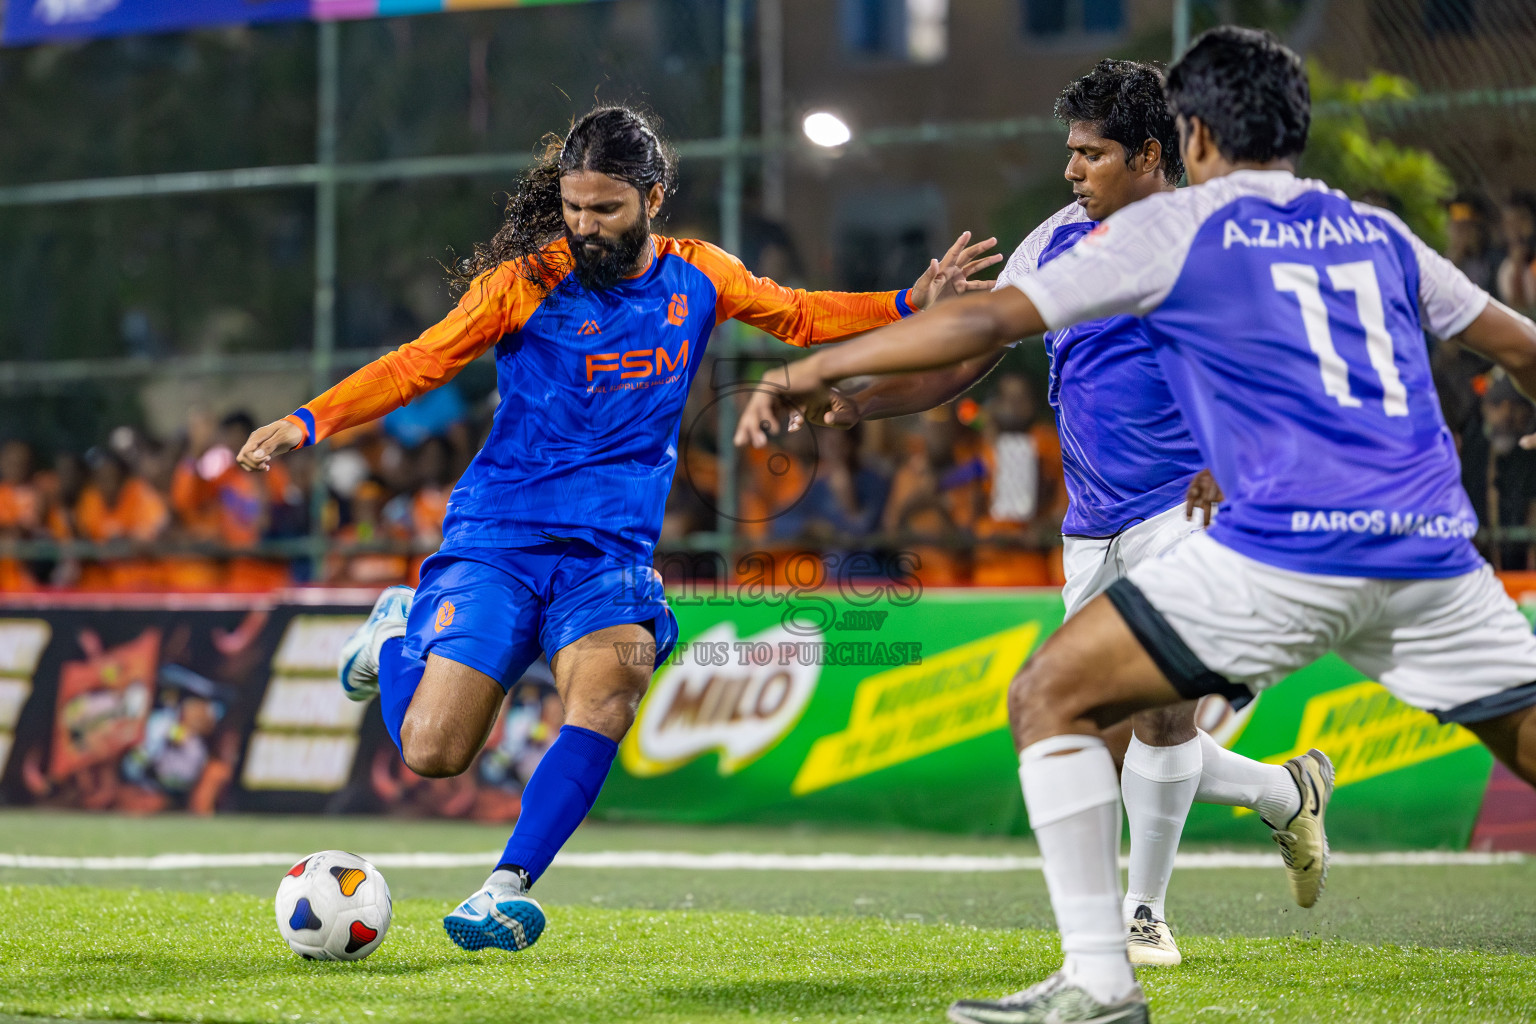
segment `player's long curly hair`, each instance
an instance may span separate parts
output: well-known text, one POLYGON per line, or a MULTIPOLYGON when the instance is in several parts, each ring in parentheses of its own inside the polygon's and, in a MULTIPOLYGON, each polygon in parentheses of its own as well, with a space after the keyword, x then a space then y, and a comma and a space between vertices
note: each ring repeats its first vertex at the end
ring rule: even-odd
POLYGON ((450 283, 461 293, 475 278, 507 261, 517 261, 519 274, 546 293, 572 268, 570 255, 549 245, 566 235, 560 188, 560 177, 579 170, 595 171, 634 185, 643 195, 658 183, 669 196, 676 186, 676 155, 660 134, 658 122, 651 114, 626 106, 601 106, 578 119, 564 138, 547 136, 544 153, 538 163, 523 176, 506 207, 504 223, 489 242, 476 244, 471 256, 449 267, 450 283))

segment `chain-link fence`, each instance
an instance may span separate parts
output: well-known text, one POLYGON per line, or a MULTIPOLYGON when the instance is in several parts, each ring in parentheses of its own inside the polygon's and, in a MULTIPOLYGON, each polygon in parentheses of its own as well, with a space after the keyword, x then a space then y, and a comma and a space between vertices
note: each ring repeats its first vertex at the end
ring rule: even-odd
MULTIPOLYGON (((476 363, 440 394, 253 480, 229 466, 247 416, 265 423, 439 319, 451 303, 442 265, 494 232, 505 194, 541 143, 597 101, 639 102, 659 114, 683 161, 661 231, 720 242, 759 273, 801 287, 870 290, 906 287, 960 230, 997 236, 1004 252, 1070 197, 1061 177, 1064 129, 1049 117, 1055 93, 1104 55, 1163 61, 1192 33, 1225 21, 1272 27, 1313 62, 1316 120, 1305 170, 1396 210, 1512 306, 1536 307, 1536 11, 1513 0, 616 0, 612 2, 331 23, 267 25, 0 50, 0 439, 2 587, 262 588, 293 579, 376 583, 406 577, 437 541, 449 486, 481 442, 496 395, 491 367, 476 363), (833 113, 852 133, 846 144, 820 148, 800 130, 805 115, 833 113)), ((774 557, 920 554, 927 583, 1048 583, 1059 580, 1058 531, 1065 495, 1040 346, 1022 344, 970 395, 925 416, 789 437, 771 451, 738 455, 727 441, 744 384, 793 350, 729 324, 717 330, 679 432, 679 471, 663 529, 662 552, 676 572, 738 575, 743 550, 774 557)), ((1436 353, 1442 398, 1492 556, 1506 568, 1535 568, 1536 457, 1509 442, 1531 426, 1531 411, 1477 361, 1448 348, 1436 353)))

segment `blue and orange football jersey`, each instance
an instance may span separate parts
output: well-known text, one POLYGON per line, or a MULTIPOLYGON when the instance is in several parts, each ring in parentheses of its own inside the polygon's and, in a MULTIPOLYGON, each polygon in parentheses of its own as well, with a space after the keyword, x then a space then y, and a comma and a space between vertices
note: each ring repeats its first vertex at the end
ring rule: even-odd
POLYGON ((451 379, 462 367, 495 346, 500 402, 487 440, 449 498, 442 550, 507 547, 559 538, 583 539, 607 551, 650 559, 677 460, 677 444, 685 400, 714 326, 733 317, 799 347, 839 340, 895 321, 912 312, 907 291, 879 293, 814 292, 791 289, 751 274, 739 260, 709 243, 653 236, 654 257, 647 271, 604 292, 589 291, 567 274, 545 293, 508 262, 476 279, 453 312, 421 337, 367 365, 290 416, 311 443, 381 416, 451 379))

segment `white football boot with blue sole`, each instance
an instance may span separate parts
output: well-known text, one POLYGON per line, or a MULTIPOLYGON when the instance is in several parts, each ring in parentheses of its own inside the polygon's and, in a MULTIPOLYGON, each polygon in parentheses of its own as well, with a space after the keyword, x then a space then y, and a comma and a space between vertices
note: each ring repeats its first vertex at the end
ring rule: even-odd
POLYGON ((390 638, 404 635, 415 592, 410 586, 397 585, 386 588, 377 599, 368 618, 346 641, 339 654, 338 671, 340 683, 349 699, 359 702, 371 700, 379 693, 379 658, 383 643, 390 638))
POLYGON ((492 947, 519 952, 536 942, 544 930, 546 917, 539 903, 524 893, 519 886, 511 884, 488 884, 443 919, 444 930, 456 944, 469 951, 492 947))

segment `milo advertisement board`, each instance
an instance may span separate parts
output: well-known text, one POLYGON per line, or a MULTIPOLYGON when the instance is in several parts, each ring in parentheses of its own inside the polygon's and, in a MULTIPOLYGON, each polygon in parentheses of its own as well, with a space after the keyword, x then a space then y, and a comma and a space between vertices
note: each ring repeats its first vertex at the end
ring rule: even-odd
MULTIPOLYGON (((1063 622, 1063 602, 1055 590, 953 590, 919 593, 916 587, 874 583, 857 588, 831 585, 808 591, 739 588, 706 594, 672 588, 672 603, 681 627, 679 648, 657 673, 595 812, 610 819, 784 823, 809 821, 989 834, 1028 833, 1007 717, 1006 693, 1019 665, 1063 622)), ((1226 745, 1249 757, 1277 763, 1317 746, 1330 754, 1339 772, 1328 824, 1336 842, 1356 848, 1467 847, 1488 785, 1492 759, 1469 732, 1402 703, 1331 655, 1270 690, 1238 713, 1216 697, 1201 703, 1201 724, 1226 745)), ((1196 804, 1184 834, 1196 840, 1251 842, 1266 832, 1250 811, 1196 804)))

